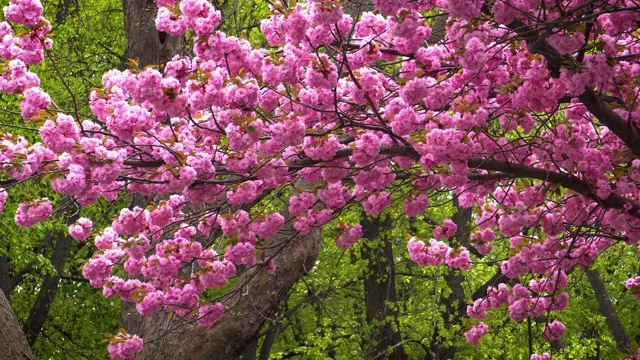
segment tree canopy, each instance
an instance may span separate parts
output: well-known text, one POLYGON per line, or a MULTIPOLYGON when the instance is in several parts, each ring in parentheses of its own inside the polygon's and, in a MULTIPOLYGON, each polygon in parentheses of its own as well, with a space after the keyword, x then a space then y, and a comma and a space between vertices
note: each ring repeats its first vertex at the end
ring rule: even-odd
MULTIPOLYGON (((268 13, 258 26, 253 16, 263 13, 264 7, 201 0, 123 1, 128 67, 116 63, 112 46, 88 29, 101 49, 88 67, 74 60, 64 74, 53 59, 54 30, 38 0, 11 0, 4 10, 0 54, 5 59, 0 81, 7 112, 22 117, 0 134, 0 212, 5 205, 19 227, 60 233, 56 246, 77 247, 71 258, 83 258, 82 275, 108 299, 122 299, 121 330, 109 338, 108 352, 114 359, 157 357, 210 358, 212 354, 246 358, 259 337, 266 356, 317 355, 314 351, 334 356, 447 358, 470 352, 488 335, 496 346, 482 348, 488 358, 514 355, 513 342, 528 345, 518 357, 550 359, 549 352, 565 350, 576 356, 618 355, 639 359, 637 340, 640 332, 630 316, 640 300, 640 111, 639 107, 640 5, 633 0, 526 1, 392 0, 342 3, 336 0, 268 1, 268 13), (105 224, 101 214, 126 195, 130 201, 105 224), (573 347, 570 337, 600 338, 607 332, 608 349, 587 341, 573 347), (581 308, 597 309, 603 318, 591 321, 578 320, 581 308), (21 186, 39 181, 52 187, 36 191, 21 186), (96 79, 106 71, 90 93, 77 93, 96 79), (508 340, 509 329, 527 336, 508 340), (367 329, 345 331, 359 327, 358 319, 365 319, 367 329), (52 216, 63 224, 42 226, 52 216), (38 135, 20 132, 21 127, 37 130, 38 135), (190 339, 195 348, 178 346, 190 339), (415 320, 428 314, 429 324, 415 320)), ((5 258, 26 269, 32 258, 16 259, 17 242, 5 258)), ((63 271, 69 256, 50 262, 52 276, 63 271)), ((60 276, 42 279, 57 284, 60 276)))

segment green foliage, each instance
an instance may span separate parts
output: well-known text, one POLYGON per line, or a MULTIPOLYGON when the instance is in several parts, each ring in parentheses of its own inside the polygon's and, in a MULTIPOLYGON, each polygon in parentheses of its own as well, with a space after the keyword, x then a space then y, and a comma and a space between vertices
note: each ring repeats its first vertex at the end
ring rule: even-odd
POLYGON ((265 36, 260 30, 260 21, 269 15, 269 8, 266 1, 213 0, 214 7, 222 13, 222 20, 219 26, 219 30, 231 35, 241 38, 246 38, 255 47, 265 46, 266 42, 265 36))
MULTIPOLYGON (((508 241, 496 241, 494 251, 483 259, 475 259, 480 265, 469 271, 452 270, 445 266, 422 268, 409 260, 406 248, 408 233, 426 241, 432 236, 433 224, 451 217, 455 211, 450 198, 436 194, 431 199, 432 205, 425 214, 412 221, 404 217, 400 208, 391 209, 393 224, 375 240, 362 240, 347 251, 338 250, 333 243, 336 237, 332 230, 325 230, 324 243, 315 267, 307 278, 296 285, 276 316, 278 323, 278 338, 271 351, 271 358, 278 359, 295 355, 301 358, 321 358, 367 359, 366 349, 371 342, 372 331, 380 322, 367 323, 363 283, 370 259, 363 259, 361 250, 364 241, 371 246, 381 245, 383 237, 389 239, 393 246, 397 301, 386 304, 397 311, 397 318, 389 317, 384 320, 402 335, 404 351, 409 358, 425 358, 431 352, 450 347, 455 349, 455 359, 525 359, 530 357, 529 347, 530 343, 534 353, 550 352, 558 356, 577 359, 598 358, 619 358, 616 344, 605 321, 583 269, 575 268, 569 275, 570 305, 563 313, 529 319, 517 324, 509 319, 507 306, 489 313, 484 322, 489 325, 490 331, 476 347, 466 342, 464 333, 479 322, 455 311, 449 312, 446 307, 456 309, 456 303, 449 300, 452 290, 445 279, 449 276, 462 275, 462 284, 467 302, 475 291, 493 277, 499 264, 509 251, 508 241), (542 334, 546 323, 558 319, 567 325, 562 349, 554 349, 542 334)), ((611 249, 597 260, 596 267, 600 272, 629 337, 634 339, 640 338, 640 329, 637 325, 638 303, 624 287, 624 280, 639 271, 633 260, 638 255, 621 245, 611 249)), ((362 223, 357 211, 345 211, 336 222, 362 223)), ((497 281, 515 284, 504 277, 497 281)))
POLYGON ((101 0, 69 1, 59 0, 45 2, 45 17, 52 20, 52 31, 55 35, 53 47, 42 64, 35 70, 40 77, 44 88, 61 109, 73 111, 79 120, 86 118, 81 114, 89 114, 88 97, 91 88, 100 86, 102 75, 107 71, 121 65, 126 40, 124 33, 124 16, 122 10, 122 2, 118 0, 101 0))
MULTIPOLYGON (((13 308, 20 321, 25 322, 29 318, 45 277, 56 275, 61 277, 58 290, 41 333, 32 349, 36 359, 92 359, 109 358, 103 345, 104 333, 116 331, 118 322, 119 302, 106 299, 82 277, 79 259, 89 258, 96 249, 87 243, 74 242, 63 271, 58 275, 51 262, 54 245, 68 234, 66 217, 80 210, 83 216, 93 218, 96 230, 106 225, 113 213, 124 205, 124 200, 113 203, 102 201, 81 210, 73 204, 63 205, 63 197, 53 192, 45 180, 11 185, 9 198, 0 217, 0 256, 6 257, 10 277, 22 271, 26 272, 9 297, 13 308), (37 224, 31 228, 19 228, 13 220, 19 201, 47 197, 54 203, 54 215, 51 220, 37 224)), ((69 113, 79 121, 89 118, 88 98, 90 89, 100 85, 103 73, 119 64, 125 45, 121 0, 102 0, 70 1, 43 1, 46 17, 52 21, 52 31, 55 36, 53 48, 46 53, 44 63, 30 68, 39 75, 43 87, 51 96, 56 108, 69 113)), ((19 113, 19 98, 5 94, 0 97, 0 133, 10 133, 23 136, 31 143, 40 142, 35 126, 21 119, 19 113)), ((9 2, 5 0, 0 5, 4 6, 9 2)))

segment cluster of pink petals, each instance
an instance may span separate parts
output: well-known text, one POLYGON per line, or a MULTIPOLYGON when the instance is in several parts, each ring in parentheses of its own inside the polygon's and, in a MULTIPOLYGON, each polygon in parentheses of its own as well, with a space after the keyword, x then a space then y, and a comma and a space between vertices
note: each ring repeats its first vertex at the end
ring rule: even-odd
POLYGON ((5 189, 1 188, 0 189, 0 211, 1 213, 6 202, 8 195, 7 191, 5 189))
POLYGON ((469 270, 472 265, 469 252, 467 249, 462 246, 455 249, 450 248, 446 243, 431 238, 427 247, 424 242, 415 238, 410 239, 407 246, 411 259, 421 266, 433 265, 437 266, 445 262, 448 266, 465 270, 469 270))
POLYGON ((531 355, 530 360, 551 360, 551 355, 547 353, 542 353, 544 354, 535 354, 531 355))
POLYGON ((22 227, 31 227, 36 224, 49 218, 52 214, 53 208, 51 202, 46 198, 39 200, 35 200, 29 203, 20 203, 15 217, 16 224, 22 227))
POLYGON ((467 340, 468 343, 473 345, 477 345, 480 339, 487 333, 489 328, 487 327, 489 326, 482 322, 477 325, 466 332, 465 331, 465 336, 467 340))
POLYGON ((69 233, 74 239, 79 240, 85 240, 90 234, 93 228, 93 222, 89 219, 85 218, 81 218, 76 221, 76 223, 69 226, 69 233))
POLYGON ((209 35, 214 31, 221 18, 220 12, 214 9, 210 2, 203 0, 181 0, 177 9, 173 4, 162 1, 158 1, 159 10, 156 19, 156 26, 159 31, 163 31, 173 35, 184 35, 186 31, 190 28, 194 30, 198 36, 209 35))
POLYGON ((638 301, 640 302, 640 276, 637 276, 637 277, 629 279, 625 282, 625 287, 633 293, 638 301))
POLYGON ((138 352, 142 350, 143 345, 143 341, 139 336, 123 333, 119 333, 114 336, 108 346, 108 350, 110 355, 113 359, 119 360, 123 360, 130 359, 138 352))
POLYGON ((544 332, 543 332, 546 339, 550 341, 556 340, 560 339, 563 335, 566 329, 566 326, 561 322, 557 320, 554 321, 550 323, 548 323, 545 327, 544 332))
POLYGON ((341 224, 337 227, 343 231, 341 233, 336 240, 336 247, 342 250, 346 250, 352 246, 363 236, 363 232, 361 224, 356 224, 351 227, 341 224))

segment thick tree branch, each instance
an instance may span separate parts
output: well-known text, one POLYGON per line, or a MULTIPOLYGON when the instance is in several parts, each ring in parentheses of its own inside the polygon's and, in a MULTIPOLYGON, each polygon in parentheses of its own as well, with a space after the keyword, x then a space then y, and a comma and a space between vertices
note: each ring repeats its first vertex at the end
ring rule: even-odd
MULTIPOLYGON (((290 220, 278 235, 265 241, 262 246, 265 256, 273 259, 278 267, 275 276, 266 274, 260 265, 254 266, 241 274, 224 299, 226 313, 213 327, 205 328, 186 320, 168 320, 166 313, 160 312, 150 318, 144 318, 137 314, 135 307, 124 303, 121 319, 121 324, 131 333, 135 333, 145 338, 145 348, 135 359, 163 359, 167 358, 200 360, 209 359, 230 359, 238 357, 247 345, 251 343, 259 334, 263 324, 268 319, 289 290, 297 281, 313 268, 322 240, 320 228, 312 228, 310 233, 305 236, 297 235, 290 220)), ((311 184, 300 182, 296 186, 303 189, 310 188, 311 184)), ((281 211, 285 218, 291 217, 286 208, 281 211)))
MULTIPOLYGON (((467 163, 469 167, 491 171, 496 171, 518 177, 536 179, 556 184, 592 199, 605 208, 624 209, 625 205, 630 203, 620 196, 615 194, 610 194, 607 198, 603 199, 597 196, 594 190, 584 181, 572 175, 550 171, 540 168, 536 168, 526 165, 510 163, 489 159, 469 159, 467 163)), ((640 217, 640 210, 634 205, 628 213, 635 217, 640 217)))
POLYGON ((10 280, 10 292, 12 292, 15 287, 20 283, 25 275, 29 273, 36 264, 36 261, 31 261, 13 275, 10 280))
POLYGON ((2 291, 7 299, 10 299, 12 289, 11 282, 11 278, 9 274, 8 261, 7 256, 0 256, 0 291, 2 291))
MULTIPOLYGON (((607 105, 603 99, 596 95, 590 87, 586 87, 584 92, 577 97, 589 111, 603 124, 621 139, 630 149, 636 158, 640 158, 640 135, 637 130, 633 128, 607 105)), ((516 19, 511 23, 506 26, 525 41, 530 52, 534 54, 541 54, 547 62, 547 67, 553 77, 558 77, 563 64, 571 64, 575 63, 575 59, 566 55, 560 55, 546 40, 547 34, 542 34, 536 29, 516 19)), ((482 12, 487 15, 492 16, 489 6, 485 4, 482 9, 482 12)))
MULTIPOLYGON (((468 168, 499 172, 487 175, 469 174, 469 180, 492 180, 509 179, 518 177, 535 179, 556 184, 585 196, 597 202, 604 208, 623 209, 630 203, 620 195, 612 194, 605 199, 599 198, 588 183, 570 174, 551 171, 541 168, 489 159, 471 158, 467 161, 468 168)), ((404 146, 394 146, 380 148, 380 154, 392 156, 403 156, 417 160, 421 157, 413 148, 404 146)), ((304 158, 288 164, 290 172, 294 172, 300 169, 323 163, 325 161, 304 158)), ((348 157, 354 153, 352 148, 344 148, 337 151, 332 161, 348 157)), ((640 210, 634 205, 628 213, 635 217, 640 217, 640 210)), ((144 162, 137 164, 132 161, 131 165, 152 166, 152 164, 144 162)))
POLYGON ((577 97, 589 111, 608 128, 622 140, 629 148, 635 156, 636 158, 640 158, 640 137, 636 129, 629 125, 630 124, 617 114, 590 88, 586 88, 585 91, 577 97))
POLYGON ((392 243, 384 233, 393 225, 390 217, 370 217, 364 214, 361 223, 363 230, 363 238, 368 240, 361 245, 361 258, 367 260, 367 266, 364 270, 364 277, 363 281, 365 296, 366 320, 372 328, 369 338, 369 344, 365 347, 366 357, 390 359, 394 360, 407 359, 407 355, 402 344, 401 334, 398 330, 398 313, 396 308, 390 305, 397 301, 395 282, 396 277, 392 243))

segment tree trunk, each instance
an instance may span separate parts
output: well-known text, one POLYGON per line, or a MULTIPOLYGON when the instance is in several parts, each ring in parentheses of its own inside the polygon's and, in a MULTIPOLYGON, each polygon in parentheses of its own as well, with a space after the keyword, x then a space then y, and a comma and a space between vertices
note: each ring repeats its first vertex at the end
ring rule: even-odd
POLYGON ((10 298, 12 290, 11 283, 11 277, 9 271, 8 258, 5 256, 0 256, 0 289, 6 298, 10 298))
POLYGON ((17 360, 32 359, 31 349, 15 315, 12 310, 10 305, 3 292, 0 290, 0 360, 17 360))
MULTIPOLYGON (((460 270, 450 269, 444 277, 445 281, 452 292, 447 297, 443 298, 445 309, 443 316, 444 328, 449 329, 455 325, 459 325, 461 321, 466 315, 466 297, 462 284, 466 278, 460 270)), ((454 248, 461 245, 468 246, 470 235, 470 223, 472 216, 472 212, 471 208, 463 208, 458 205, 457 198, 453 198, 453 204, 456 209, 456 214, 453 215, 452 220, 457 226, 457 231, 454 237, 449 239, 450 246, 454 248)), ((436 359, 453 359, 457 351, 457 347, 455 341, 442 342, 441 340, 435 337, 431 347, 436 359)))
POLYGON ((181 36, 173 36, 163 32, 159 32, 155 26, 155 19, 157 11, 156 0, 122 0, 125 22, 125 32, 127 39, 127 45, 124 60, 135 60, 140 68, 150 65, 159 65, 164 64, 176 55, 181 53, 184 49, 185 45, 185 39, 181 36))
MULTIPOLYGON (((213 327, 205 328, 185 319, 169 318, 167 312, 160 312, 153 316, 145 318, 139 315, 132 304, 123 304, 120 322, 128 331, 144 338, 145 342, 144 350, 137 355, 136 359, 228 359, 237 358, 258 336, 260 330, 268 316, 274 311, 291 287, 313 267, 321 245, 321 230, 316 228, 306 236, 297 236, 291 220, 280 233, 263 244, 265 255, 274 259, 278 268, 275 276, 267 275, 258 265, 239 275, 235 283, 222 301, 225 305, 226 313, 213 327)), ((182 51, 185 38, 169 36, 156 30, 154 21, 157 8, 154 0, 123 0, 127 41, 126 58, 137 59, 138 67, 163 64, 182 51)), ((285 209, 282 213, 286 218, 292 216, 285 209)), ((133 202, 144 200, 138 197, 133 202)))
MULTIPOLYGON (((52 231, 48 236, 53 236, 57 238, 51 262, 57 274, 53 275, 46 275, 40 287, 36 301, 31 309, 30 316, 24 325, 23 330, 31 347, 35 344, 47 319, 49 313, 50 307, 54 300, 59 287, 59 283, 66 263, 69 256, 72 243, 74 241, 72 237, 57 231, 52 231)), ((74 223, 78 216, 76 216, 67 223, 74 223)))
POLYGON ((368 355, 373 359, 406 359, 407 356, 402 345, 402 340, 397 324, 398 312, 387 304, 397 301, 397 296, 395 286, 395 271, 392 245, 388 238, 381 233, 391 226, 389 217, 384 222, 379 218, 370 219, 366 218, 362 223, 364 236, 368 241, 362 245, 361 257, 368 260, 368 265, 364 275, 364 286, 367 323, 373 326, 370 337, 370 343, 366 350, 368 355))

